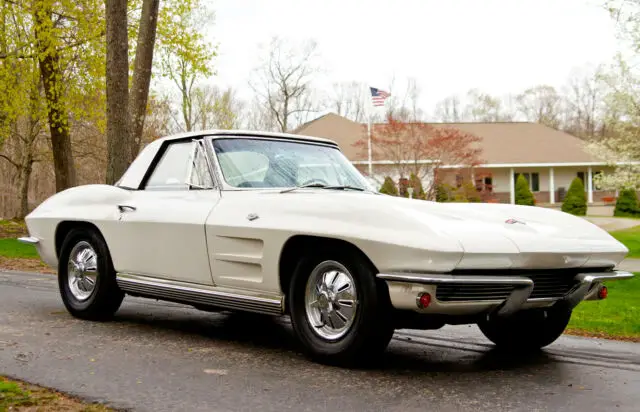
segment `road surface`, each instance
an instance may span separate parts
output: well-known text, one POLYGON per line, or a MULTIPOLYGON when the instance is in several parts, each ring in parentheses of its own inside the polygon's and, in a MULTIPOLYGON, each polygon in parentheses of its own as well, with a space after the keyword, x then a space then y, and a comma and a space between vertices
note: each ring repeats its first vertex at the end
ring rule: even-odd
POLYGON ((543 353, 527 359, 515 359, 495 353, 474 326, 448 327, 438 331, 398 331, 380 363, 365 370, 349 370, 319 365, 306 360, 298 351, 288 322, 276 319, 200 312, 184 306, 127 297, 115 321, 103 323, 80 321, 69 316, 59 300, 54 276, 0 272, 0 373, 57 389, 90 400, 108 403, 113 407, 141 411, 409 411, 439 410, 454 411, 637 411, 640 404, 640 346, 636 344, 565 336, 543 353))

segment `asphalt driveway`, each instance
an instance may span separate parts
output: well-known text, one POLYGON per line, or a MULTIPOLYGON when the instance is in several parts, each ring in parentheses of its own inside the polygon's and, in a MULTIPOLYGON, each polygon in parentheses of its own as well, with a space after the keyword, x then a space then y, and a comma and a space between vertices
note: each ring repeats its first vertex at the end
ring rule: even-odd
POLYGON ((398 331, 381 363, 368 370, 347 370, 313 364, 298 353, 288 322, 269 318, 206 313, 183 306, 139 299, 127 298, 115 321, 104 323, 85 322, 71 318, 61 304, 53 276, 0 272, 0 373, 57 389, 93 400, 105 401, 116 407, 144 411, 419 411, 430 410, 463 411, 503 410, 514 411, 599 411, 606 410, 637 411, 640 404, 640 346, 636 344, 565 336, 541 354, 527 359, 516 359, 495 353, 475 327, 448 327, 438 331, 398 331))

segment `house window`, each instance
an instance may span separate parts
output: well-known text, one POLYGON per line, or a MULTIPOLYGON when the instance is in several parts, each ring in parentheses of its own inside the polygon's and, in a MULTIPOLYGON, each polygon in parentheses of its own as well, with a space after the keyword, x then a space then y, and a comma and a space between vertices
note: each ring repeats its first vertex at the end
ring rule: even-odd
POLYGON ((540 190, 539 179, 539 173, 535 172, 536 173, 515 173, 514 178, 514 182, 515 182, 520 174, 523 175, 528 182, 529 184, 529 189, 533 192, 539 192, 540 190))
POLYGON ((486 192, 492 192, 493 185, 492 184, 492 177, 490 176, 486 176, 476 179, 475 183, 477 191, 486 192))
POLYGON ((455 178, 456 180, 456 187, 459 188, 462 186, 463 182, 463 176, 461 174, 457 174, 455 178))

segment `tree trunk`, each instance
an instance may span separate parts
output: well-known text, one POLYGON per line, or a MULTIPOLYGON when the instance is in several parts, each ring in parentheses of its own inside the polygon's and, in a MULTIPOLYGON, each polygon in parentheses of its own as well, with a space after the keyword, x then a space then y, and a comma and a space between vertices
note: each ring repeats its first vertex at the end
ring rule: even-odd
POLYGON ((131 112, 131 122, 130 129, 131 137, 132 157, 128 159, 129 164, 133 161, 140 148, 146 112, 152 68, 153 56, 157 24, 159 4, 159 0, 144 0, 143 3, 136 49, 133 78, 129 104, 131 112))
POLYGON ((19 214, 18 218, 23 219, 29 212, 28 196, 30 179, 32 172, 32 167, 34 162, 33 157, 30 151, 25 154, 23 162, 19 171, 19 186, 20 205, 19 214))
POLYGON ((128 39, 127 16, 127 0, 105 0, 106 6, 106 83, 107 117, 107 159, 106 184, 113 184, 121 177, 126 170, 133 152, 129 130, 128 95, 128 39))
POLYGON ((39 65, 46 98, 48 119, 51 137, 56 185, 56 192, 76 185, 76 176, 70 138, 67 110, 62 95, 62 87, 60 83, 61 75, 59 67, 59 55, 52 42, 53 34, 51 28, 53 24, 51 20, 52 13, 50 9, 45 9, 42 1, 34 1, 34 10, 35 34, 39 55, 39 65))

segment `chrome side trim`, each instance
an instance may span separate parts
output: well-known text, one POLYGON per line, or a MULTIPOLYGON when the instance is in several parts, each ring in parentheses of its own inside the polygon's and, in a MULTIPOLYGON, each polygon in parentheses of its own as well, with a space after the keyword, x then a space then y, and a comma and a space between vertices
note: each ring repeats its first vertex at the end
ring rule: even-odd
POLYGON ((182 282, 172 281, 124 273, 118 273, 116 279, 118 286, 126 293, 147 297, 195 305, 206 305, 229 309, 253 312, 272 315, 282 315, 284 311, 283 297, 278 298, 261 296, 253 292, 240 293, 236 291, 227 290, 217 287, 191 284, 182 282))
POLYGON ((34 245, 38 244, 40 241, 38 238, 30 236, 26 237, 21 237, 17 239, 19 242, 27 244, 34 245))
POLYGON ((585 273, 576 275, 576 279, 579 281, 579 285, 562 300, 564 302, 571 308, 575 307, 589 295, 603 282, 607 281, 624 280, 633 278, 634 274, 630 272, 617 270, 609 272, 585 273))

